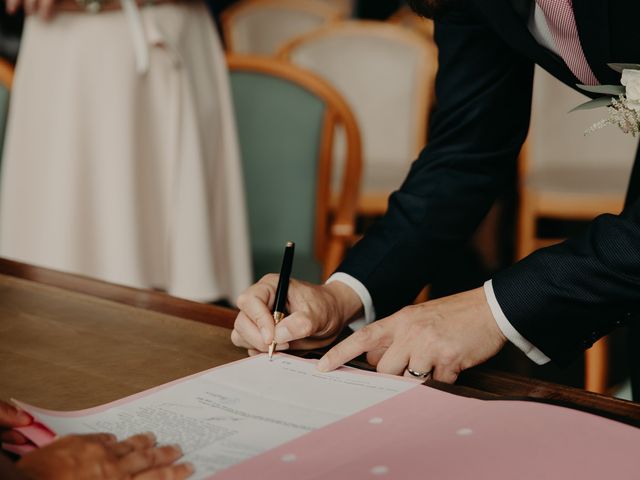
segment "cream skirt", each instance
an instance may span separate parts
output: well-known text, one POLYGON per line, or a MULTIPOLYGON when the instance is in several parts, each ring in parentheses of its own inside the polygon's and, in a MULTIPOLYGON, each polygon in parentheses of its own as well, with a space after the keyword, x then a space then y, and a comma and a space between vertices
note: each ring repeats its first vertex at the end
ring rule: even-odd
POLYGON ((97 14, 63 13, 46 23, 34 17, 27 20, 14 82, 2 168, 0 192, 0 255, 11 259, 136 287, 164 289, 176 296, 203 301, 227 298, 232 300, 251 283, 250 254, 240 160, 224 56, 211 19, 203 5, 190 3, 141 8, 138 20, 138 43, 131 19, 121 11, 97 14), (148 62, 140 61, 141 45, 148 62))

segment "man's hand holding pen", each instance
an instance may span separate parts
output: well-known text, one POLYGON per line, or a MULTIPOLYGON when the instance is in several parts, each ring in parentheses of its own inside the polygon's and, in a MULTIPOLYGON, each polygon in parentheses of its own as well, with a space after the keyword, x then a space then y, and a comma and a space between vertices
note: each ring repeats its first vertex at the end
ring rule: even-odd
POLYGON ((291 279, 287 297, 286 312, 292 312, 275 326, 272 311, 274 307, 276 292, 279 276, 275 274, 269 274, 252 286, 238 298, 237 302, 240 312, 236 318, 231 338, 233 343, 237 346, 248 349, 250 355, 267 352, 272 340, 277 343, 276 351, 280 351, 289 349, 302 350, 317 348, 330 344, 342 330, 346 324, 360 313, 362 306, 359 298, 351 288, 339 282, 335 282, 325 285, 315 285, 291 279))

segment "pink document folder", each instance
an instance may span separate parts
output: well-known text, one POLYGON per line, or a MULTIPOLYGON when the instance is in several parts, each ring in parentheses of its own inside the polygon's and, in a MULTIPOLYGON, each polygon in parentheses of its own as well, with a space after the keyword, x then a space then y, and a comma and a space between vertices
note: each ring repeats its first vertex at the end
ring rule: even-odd
POLYGON ((388 478, 395 479, 479 480, 484 479, 526 480, 557 479, 640 479, 640 429, 589 414, 561 407, 526 401, 487 401, 461 397, 426 387, 412 389, 395 397, 226 470, 216 475, 216 479, 260 478, 265 479, 287 478, 299 480, 388 478))
MULTIPOLYGON (((392 479, 499 479, 509 480, 570 479, 640 479, 640 429, 590 414, 566 408, 534 402, 493 400, 489 401, 462 397, 424 386, 416 386, 327 426, 320 428, 219 472, 212 479, 294 479, 298 480, 387 478, 392 479)), ((23 454, 27 449, 45 445, 56 437, 42 422, 39 414, 54 414, 58 417, 74 417, 104 410, 115 405, 121 405, 181 383, 185 378, 99 407, 77 412, 53 412, 23 405, 34 417, 36 423, 19 430, 32 442, 27 446, 15 446, 12 451, 23 454)), ((186 378, 194 378, 207 372, 203 372, 186 378)))

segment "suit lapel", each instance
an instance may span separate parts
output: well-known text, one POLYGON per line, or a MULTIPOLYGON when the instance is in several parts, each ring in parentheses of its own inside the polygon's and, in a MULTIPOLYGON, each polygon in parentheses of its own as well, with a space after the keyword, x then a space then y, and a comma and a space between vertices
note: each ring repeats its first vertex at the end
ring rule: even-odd
MULTIPOLYGON (((630 63, 640 63, 639 31, 635 24, 640 13, 640 2, 636 0, 573 0, 574 9, 578 31, 585 55, 594 73, 602 84, 619 84, 619 75, 606 65, 611 62, 630 63), (615 46, 611 44, 611 33, 616 38, 615 46), (609 11, 610 5, 613 10, 609 11), (612 27, 611 21, 615 22, 612 27)), ((568 68, 562 59, 538 44, 528 29, 528 22, 534 0, 476 0, 477 8, 485 14, 488 21, 504 40, 567 85, 574 88, 579 82, 568 68)), ((639 147, 630 181, 627 197, 627 206, 640 197, 640 149, 639 147)))
MULTIPOLYGON (((489 21, 506 41, 569 86, 574 87, 581 82, 572 73, 561 58, 539 45, 528 29, 528 20, 535 0, 475 0, 477 7, 486 14, 489 21)), ((617 62, 640 63, 640 59, 613 58, 610 40, 610 18, 609 5, 612 0, 573 0, 575 17, 582 47, 591 69, 602 84, 619 84, 620 75, 608 67, 608 63, 617 62)))
POLYGON ((528 20, 534 0, 476 0, 477 8, 485 13, 487 19, 507 43, 530 58, 536 63, 566 84, 573 87, 579 82, 560 57, 539 45, 528 29, 528 20))
POLYGON ((609 68, 607 64, 612 62, 610 44, 609 0, 573 0, 573 5, 580 41, 587 60, 593 72, 602 84, 619 84, 619 74, 609 68))

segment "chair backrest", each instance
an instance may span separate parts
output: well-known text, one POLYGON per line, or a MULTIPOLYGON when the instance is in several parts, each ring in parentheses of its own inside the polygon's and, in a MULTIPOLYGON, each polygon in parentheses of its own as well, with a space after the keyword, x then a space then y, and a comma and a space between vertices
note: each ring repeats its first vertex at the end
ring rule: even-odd
POLYGON ((0 160, 2 157, 4 139, 4 135, 6 128, 8 110, 11 86, 13 78, 13 67, 5 61, 0 59, 0 160))
MULTIPOLYGON (((283 48, 279 55, 297 65, 317 73, 330 82, 345 98, 354 112, 362 134, 365 166, 364 177, 365 188, 376 176, 376 171, 385 173, 400 172, 402 178, 425 143, 427 131, 428 113, 431 107, 435 74, 435 54, 432 46, 421 36, 404 27, 385 22, 367 21, 344 21, 331 24, 292 41, 283 48)), ((336 157, 340 160, 341 152, 335 151, 336 157)))
POLYGON ((222 28, 227 49, 230 53, 271 56, 275 54, 281 46, 293 38, 318 28, 326 23, 339 19, 344 13, 340 9, 318 0, 242 0, 224 11, 221 18, 222 28))
POLYGON ((434 25, 433 20, 422 17, 418 15, 408 6, 404 5, 397 10, 388 20, 389 22, 398 24, 411 29, 415 31, 427 39, 428 41, 433 42, 434 25))
POLYGON ((621 194, 623 194, 634 158, 638 140, 629 135, 624 134, 616 128, 610 126, 585 136, 585 130, 598 121, 608 116, 605 108, 572 112, 568 112, 589 99, 558 81, 538 66, 535 73, 532 107, 532 120, 528 143, 527 159, 522 172, 524 176, 549 166, 569 166, 578 169, 590 168, 622 170, 619 176, 623 182, 621 194))
POLYGON ((338 93, 315 75, 283 62, 255 57, 229 56, 228 61, 244 172, 254 269, 257 278, 278 268, 284 245, 287 240, 296 241, 296 258, 294 262, 295 277, 313 281, 320 281, 328 238, 337 227, 353 229, 359 182, 361 157, 359 134, 354 117, 338 93), (340 205, 333 221, 329 225, 328 216, 329 179, 331 174, 331 155, 332 135, 335 124, 341 124, 347 133, 350 152, 344 173, 345 179, 340 205))

